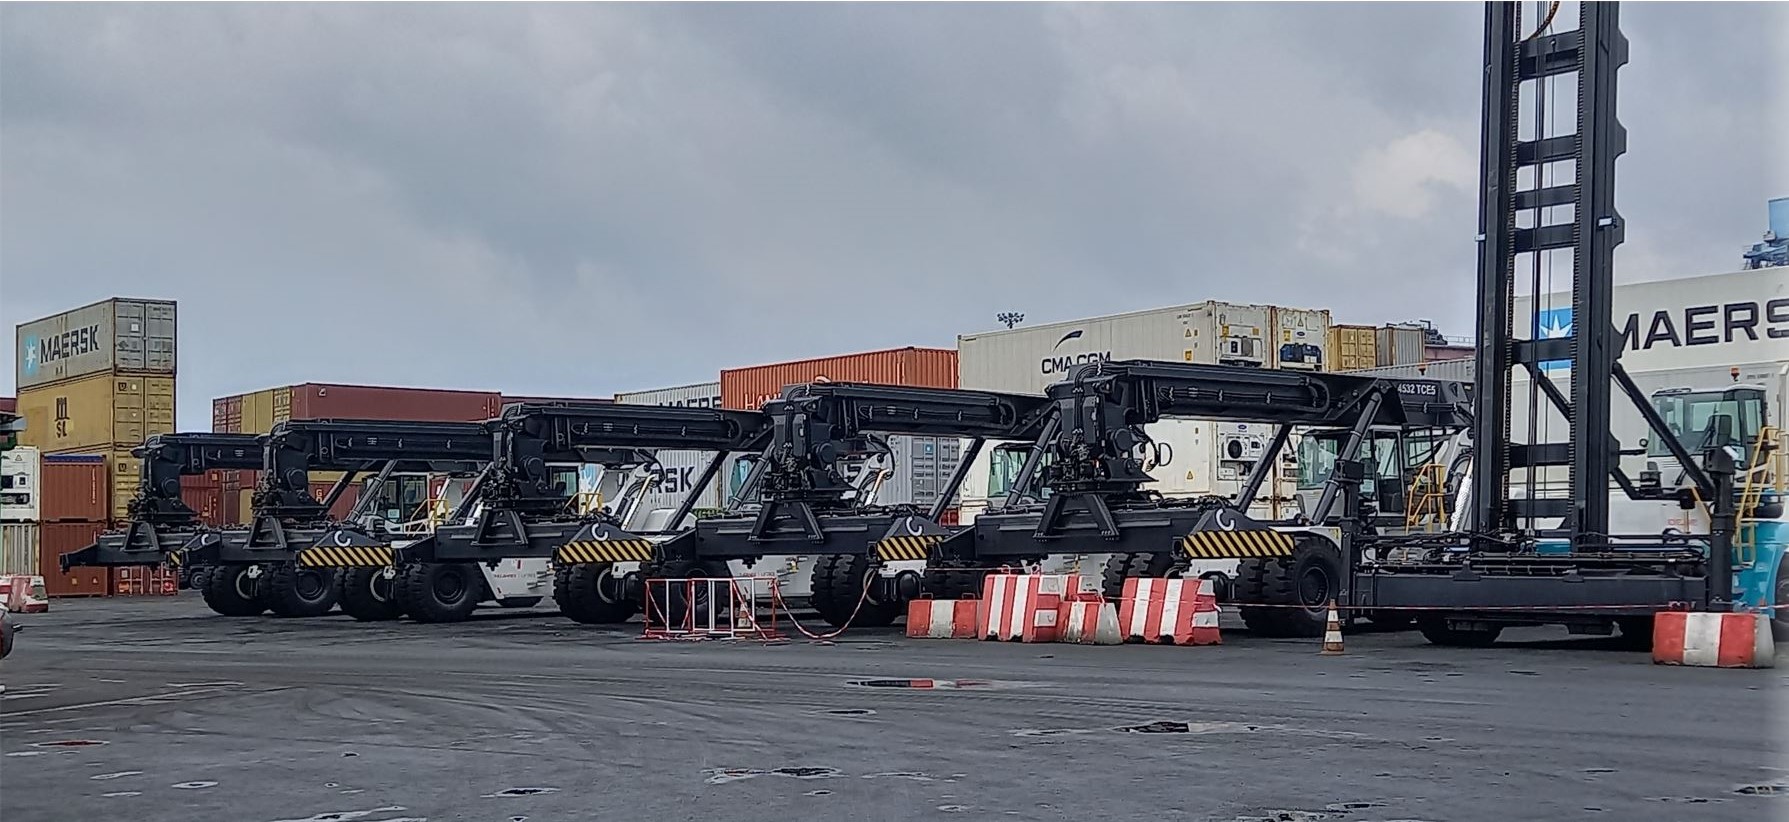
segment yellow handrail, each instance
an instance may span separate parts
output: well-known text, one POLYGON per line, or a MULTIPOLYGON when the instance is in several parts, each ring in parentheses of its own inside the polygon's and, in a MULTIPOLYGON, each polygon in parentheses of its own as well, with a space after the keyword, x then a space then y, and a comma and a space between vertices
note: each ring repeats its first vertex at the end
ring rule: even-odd
POLYGON ((1421 465, 1413 477, 1406 495, 1406 529, 1413 532, 1428 525, 1436 530, 1445 528, 1449 521, 1448 502, 1446 488, 1447 466, 1436 461, 1421 465))

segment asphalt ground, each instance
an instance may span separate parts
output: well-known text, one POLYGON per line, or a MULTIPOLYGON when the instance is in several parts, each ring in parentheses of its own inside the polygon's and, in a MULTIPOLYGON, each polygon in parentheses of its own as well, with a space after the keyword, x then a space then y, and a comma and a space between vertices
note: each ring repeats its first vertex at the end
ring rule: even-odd
POLYGON ((0 665, 0 818, 7 822, 76 820, 306 822, 626 820, 1249 820, 1349 822, 1507 820, 1760 820, 1789 818, 1789 734, 1784 733, 1789 647, 1778 670, 1742 671, 1654 667, 1645 655, 1543 629, 1515 631, 1491 650, 1433 648, 1414 633, 1351 633, 1345 656, 1321 657, 1312 641, 1264 640, 1227 628, 1223 647, 1101 647, 909 640, 894 630, 852 632, 832 643, 668 643, 640 640, 638 624, 612 629, 574 625, 547 609, 484 612, 459 625, 216 617, 189 594, 174 598, 55 601, 50 614, 23 615, 17 650, 0 665), (915 690, 853 684, 911 677, 972 681, 964 687, 915 690))

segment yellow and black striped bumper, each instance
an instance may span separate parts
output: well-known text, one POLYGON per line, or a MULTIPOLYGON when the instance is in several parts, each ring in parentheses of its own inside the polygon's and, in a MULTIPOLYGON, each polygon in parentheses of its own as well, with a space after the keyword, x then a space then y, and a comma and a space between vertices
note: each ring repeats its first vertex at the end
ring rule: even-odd
POLYGON ((649 562, 653 556, 653 543, 644 539, 623 539, 596 541, 573 541, 562 546, 555 552, 555 559, 562 564, 613 562, 649 562))
POLYGON ((875 548, 876 556, 883 561, 927 560, 931 547, 943 539, 938 536, 900 536, 887 538, 876 543, 875 548))
POLYGON ((386 567, 394 564, 394 549, 388 545, 368 546, 319 546, 300 551, 296 557, 300 567, 386 567))
POLYGON ((1295 541, 1286 534, 1275 531, 1204 531, 1180 538, 1180 547, 1186 556, 1195 559, 1220 559, 1265 558, 1290 556, 1293 552, 1295 541))
POLYGON ((171 567, 180 567, 184 561, 184 554, 182 550, 169 551, 164 556, 164 562, 171 567))

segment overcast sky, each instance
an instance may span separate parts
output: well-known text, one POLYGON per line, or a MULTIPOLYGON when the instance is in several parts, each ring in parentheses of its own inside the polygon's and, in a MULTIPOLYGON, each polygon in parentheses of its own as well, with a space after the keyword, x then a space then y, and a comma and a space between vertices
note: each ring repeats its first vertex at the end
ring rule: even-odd
MULTIPOLYGON (((910 344, 946 346, 1015 309, 1034 323, 1211 299, 1331 308, 1338 321, 1372 323, 1430 317, 1452 334, 1470 334, 1482 9, 1478 4, 1094 6, 53 5, 0 6, 0 326, 117 294, 179 300, 181 428, 208 428, 210 397, 309 380, 497 389, 519 394, 596 395, 714 379, 721 367, 910 344)), ((1765 199, 1787 194, 1789 15, 1780 5, 1643 4, 1622 8, 1633 59, 1621 75, 1620 117, 1631 132, 1617 199, 1630 227, 1617 261, 1623 279, 1653 279, 1730 270, 1765 227, 1765 199)))

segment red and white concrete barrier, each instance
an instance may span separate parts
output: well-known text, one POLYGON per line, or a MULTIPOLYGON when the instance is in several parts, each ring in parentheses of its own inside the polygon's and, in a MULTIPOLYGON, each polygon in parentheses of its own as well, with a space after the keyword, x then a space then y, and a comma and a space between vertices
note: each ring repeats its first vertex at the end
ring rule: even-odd
POLYGON ((1061 630, 1060 641, 1066 643, 1100 645, 1117 645, 1123 642, 1117 608, 1113 603, 1102 601, 1066 601, 1060 604, 1058 620, 1061 630))
POLYGON ((956 639, 973 639, 977 637, 977 600, 949 600, 922 599, 909 601, 906 636, 913 638, 956 639))
POLYGON ((1656 613, 1653 631, 1653 661, 1658 664, 1734 668, 1774 668, 1774 647, 1769 616, 1761 614, 1747 613, 1676 612, 1667 611, 1656 613))
POLYGON ((1118 615, 1122 635, 1126 641, 1183 645, 1213 645, 1222 643, 1218 623, 1219 612, 1213 581, 1198 579, 1133 578, 1126 580, 1118 615))
POLYGON ((1060 605, 1066 601, 1081 601, 1098 598, 1098 582, 1090 576, 1070 575, 992 574, 986 577, 978 614, 977 637, 989 640, 1031 642, 1054 642, 1060 635, 1060 605))

